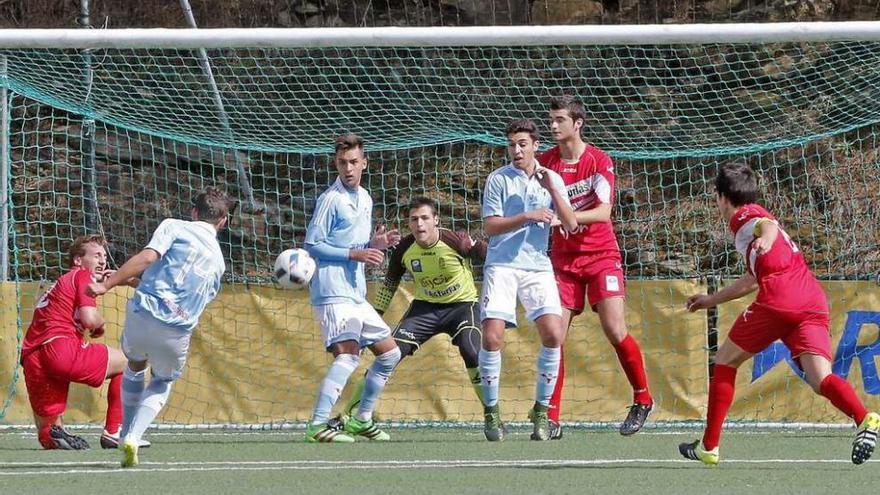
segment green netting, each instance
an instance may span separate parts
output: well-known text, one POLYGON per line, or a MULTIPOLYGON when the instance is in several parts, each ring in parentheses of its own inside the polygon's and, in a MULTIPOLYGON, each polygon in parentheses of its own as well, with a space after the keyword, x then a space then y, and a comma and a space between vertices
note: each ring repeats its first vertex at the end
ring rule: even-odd
MULTIPOLYGON (((241 196, 238 164, 243 164, 263 213, 241 212, 221 236, 228 268, 227 284, 267 284, 271 262, 280 250, 301 243, 316 197, 335 178, 328 153, 333 136, 347 129, 364 135, 372 163, 364 180, 375 201, 375 220, 405 226, 405 203, 417 193, 438 197, 445 226, 480 234, 480 199, 484 178, 504 160, 502 128, 512 118, 529 117, 544 123, 549 95, 577 93, 588 106, 587 137, 616 157, 617 191, 614 218, 629 280, 686 280, 736 276, 743 269, 715 209, 712 180, 719 163, 744 160, 762 172, 763 201, 778 214, 821 279, 874 280, 880 277, 880 230, 877 223, 880 165, 877 148, 880 116, 880 44, 849 42, 757 45, 489 48, 363 48, 214 50, 208 52, 231 128, 225 128, 196 52, 169 50, 91 51, 93 85, 84 84, 84 57, 74 50, 7 52, 12 124, 10 140, 14 277, 19 282, 55 279, 61 272, 67 242, 92 227, 111 238, 110 254, 116 264, 139 251, 163 217, 186 215, 194 190, 216 183, 241 196), (82 167, 86 149, 94 145, 98 225, 87 223, 89 177, 82 167), (96 119, 93 144, 83 141, 83 119, 96 119)), ((258 368, 268 359, 259 346, 242 350, 254 356, 254 366, 239 378, 238 394, 263 386, 258 368)), ((192 369, 187 378, 207 390, 221 389, 212 369, 192 369)), ((282 394, 307 389, 303 401, 311 401, 318 376, 296 376, 282 394)), ((606 392, 575 382, 570 401, 599 401, 606 392)), ((303 421, 303 415, 274 411, 247 422, 303 421)), ((171 421, 199 420, 199 413, 184 404, 172 411, 171 421)), ((466 402, 472 400, 464 375, 458 388, 441 392, 466 402)), ((620 374, 611 356, 593 371, 608 377, 620 374)), ((532 355, 509 361, 518 373, 529 373, 532 355)), ((445 421, 480 420, 449 407, 445 421)), ((406 387, 430 386, 439 370, 426 369, 423 383, 406 383, 406 387)), ((401 418, 391 404, 383 413, 397 420, 420 420, 419 414, 401 418)), ((0 383, 12 383, 13 365, 0 370, 0 383)), ((320 353, 317 349, 286 349, 292 364, 301 352, 320 353)), ((258 328, 241 328, 241 332, 274 342, 258 328)), ((31 301, 19 300, 17 311, 28 319, 31 301)), ((304 312, 294 324, 305 328, 312 316, 304 312)), ((662 329, 643 338, 663 343, 662 329)), ((653 310, 646 305, 639 317, 650 322, 653 310)), ((273 363, 272 373, 285 373, 285 363, 273 363)), ((667 301, 662 308, 678 308, 680 301, 667 301)), ((647 359, 659 364, 666 350, 647 359)), ((594 332, 571 338, 598 339, 594 332)), ((705 345, 689 351, 706 354, 705 345)), ((586 422, 595 418, 563 417, 586 422)))

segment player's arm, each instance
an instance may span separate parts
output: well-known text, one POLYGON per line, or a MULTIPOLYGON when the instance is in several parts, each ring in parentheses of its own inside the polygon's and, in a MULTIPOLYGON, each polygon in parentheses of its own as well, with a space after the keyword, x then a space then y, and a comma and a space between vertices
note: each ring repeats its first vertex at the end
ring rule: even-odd
POLYGON ((553 203, 555 212, 558 216, 563 228, 570 232, 577 228, 578 222, 570 203, 565 185, 560 176, 556 174, 548 169, 541 169, 537 171, 539 183, 550 193, 553 203))
POLYGON ((101 283, 94 283, 89 286, 89 293, 98 296, 103 294, 118 285, 126 284, 132 279, 138 278, 151 265, 161 257, 160 253, 153 248, 147 247, 124 263, 118 270, 110 275, 101 283))
POLYGON ((389 262, 388 269, 382 284, 377 291, 373 305, 377 312, 382 316, 389 306, 405 272, 405 268, 403 264, 403 254, 411 243, 409 236, 392 251, 389 262))
POLYGON ((499 175, 491 175, 487 181, 483 195, 482 213, 483 221, 483 229, 487 236, 494 236, 518 229, 528 223, 535 223, 542 222, 550 224, 554 217, 552 210, 545 208, 523 212, 516 215, 506 217, 503 210, 504 192, 502 180, 499 175))
POLYGON ((598 169, 592 180, 594 191, 599 202, 597 206, 589 210, 576 212, 577 221, 579 225, 586 225, 594 223, 610 222, 611 218, 615 181, 613 163, 608 155, 604 155, 603 161, 599 164, 598 169))
POLYGON ((687 309, 691 312, 716 306, 731 300, 738 299, 755 291, 758 287, 756 278, 751 273, 746 273, 730 285, 717 292, 710 294, 700 294, 691 296, 687 301, 687 309))
POLYGON ((76 314, 75 321, 84 329, 89 330, 90 336, 94 338, 103 335, 104 331, 104 320, 96 306, 96 298, 88 294, 88 286, 93 281, 92 274, 86 270, 82 270, 77 273, 75 281, 75 293, 74 306, 76 309, 76 314))
POLYGON ((328 242, 329 233, 332 231, 335 218, 335 208, 330 195, 324 194, 318 199, 314 213, 307 228, 304 246, 307 252, 317 261, 329 261, 342 262, 351 260, 366 263, 372 266, 379 266, 384 259, 384 253, 379 250, 370 248, 358 249, 334 245, 328 242))
POLYGON ((778 225, 772 220, 765 218, 760 218, 756 224, 754 234, 756 238, 753 242, 753 248, 758 256, 770 251, 773 246, 779 233, 778 225))
POLYGON ((484 261, 486 257, 488 248, 488 243, 483 240, 474 240, 467 231, 455 231, 441 230, 441 240, 452 248, 463 258, 469 259, 473 262, 480 263, 484 261))

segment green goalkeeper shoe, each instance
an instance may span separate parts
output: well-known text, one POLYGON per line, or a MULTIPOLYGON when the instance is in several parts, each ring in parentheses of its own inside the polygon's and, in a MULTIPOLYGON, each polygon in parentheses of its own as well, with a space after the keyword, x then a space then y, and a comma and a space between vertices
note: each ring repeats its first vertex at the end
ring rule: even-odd
POLYGON ((384 442, 390 440, 390 435, 376 427, 374 422, 372 419, 365 421, 358 420, 355 416, 347 418, 344 422, 344 430, 349 433, 365 437, 373 441, 384 442))
POLYGON ((687 459, 699 461, 707 465, 713 466, 718 464, 720 460, 719 447, 709 450, 705 450, 700 440, 698 440, 691 443, 683 443, 679 445, 679 451, 681 455, 687 459))
POLYGON ((533 425, 533 432, 531 435, 531 440, 540 441, 547 440, 551 438, 550 428, 548 414, 548 407, 540 404, 536 402, 532 409, 529 411, 528 416, 533 425))
POLYGON ((485 418, 484 432, 485 436, 488 441, 503 441, 506 433, 506 426, 501 422, 499 406, 497 404, 493 406, 484 406, 484 420, 485 418))
POLYGON ((854 464, 859 465, 867 461, 871 456, 876 446, 878 438, 878 432, 880 432, 880 414, 872 412, 866 415, 859 427, 853 442, 851 459, 854 464))
POLYGON ((338 422, 332 422, 314 425, 310 423, 306 430, 306 441, 309 443, 354 443, 355 439, 344 432, 342 424, 338 422))

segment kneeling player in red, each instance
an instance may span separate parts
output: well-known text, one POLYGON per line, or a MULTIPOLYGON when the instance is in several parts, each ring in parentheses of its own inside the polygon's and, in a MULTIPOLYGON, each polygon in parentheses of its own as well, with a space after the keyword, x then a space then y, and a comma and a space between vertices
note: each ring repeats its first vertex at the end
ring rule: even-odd
POLYGON ((39 300, 22 346, 21 359, 29 398, 38 431, 38 439, 43 448, 80 450, 90 448, 86 440, 63 429, 61 416, 66 409, 70 382, 86 384, 98 388, 109 378, 108 405, 104 433, 101 438, 101 446, 114 449, 118 443, 118 431, 122 420, 121 397, 121 376, 126 360, 121 351, 104 345, 84 341, 84 333, 88 330, 91 338, 101 337, 104 331, 104 321, 97 309, 95 298, 87 295, 85 291, 95 275, 105 273, 106 263, 105 239, 100 236, 83 236, 76 239, 69 249, 70 270, 59 278, 39 300))
POLYGON ((745 296, 757 289, 757 298, 739 317, 716 355, 714 372, 709 389, 707 423, 702 441, 681 444, 678 449, 684 457, 712 465, 719 463, 719 443, 722 425, 733 400, 737 367, 777 340, 781 340, 804 373, 811 388, 824 397, 855 422, 858 428, 852 447, 851 457, 853 464, 862 464, 872 455, 880 428, 880 414, 868 412, 851 385, 844 379, 832 373, 829 326, 829 311, 825 293, 807 266, 802 253, 770 213, 755 203, 757 192, 757 179, 747 164, 727 164, 721 167, 715 182, 719 209, 735 235, 735 247, 744 257, 747 271, 740 279, 717 293, 694 295, 687 300, 687 309, 692 312, 745 296))

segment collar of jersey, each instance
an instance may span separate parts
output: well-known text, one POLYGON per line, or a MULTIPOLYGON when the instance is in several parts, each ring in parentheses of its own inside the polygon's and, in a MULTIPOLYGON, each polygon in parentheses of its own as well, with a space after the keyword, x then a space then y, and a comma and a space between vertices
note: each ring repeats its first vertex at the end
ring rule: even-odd
MULTIPOLYGON (((526 172, 520 169, 511 161, 506 165, 509 167, 516 173, 520 176, 529 180, 535 178, 535 172, 530 176, 526 174, 526 172)), ((535 171, 541 166, 537 159, 534 159, 535 171)))

